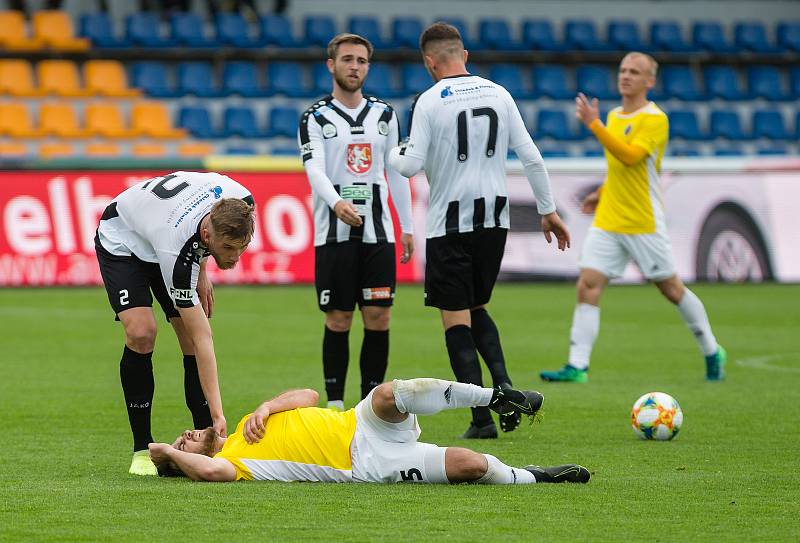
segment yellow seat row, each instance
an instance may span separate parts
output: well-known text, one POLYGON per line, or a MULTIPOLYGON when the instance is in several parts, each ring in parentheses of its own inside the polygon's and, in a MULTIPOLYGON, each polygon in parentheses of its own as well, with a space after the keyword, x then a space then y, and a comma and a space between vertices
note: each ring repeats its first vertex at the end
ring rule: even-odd
POLYGON ((34 76, 34 70, 28 61, 16 59, 0 60, 0 95, 4 94, 23 97, 33 97, 47 95, 54 95, 68 97, 75 97, 97 95, 112 97, 134 97, 142 95, 138 89, 129 88, 127 76, 123 64, 114 60, 90 60, 83 65, 83 78, 86 86, 82 86, 77 66, 74 62, 65 60, 44 60, 37 63, 34 76))
MULTIPOLYGON (((79 155, 74 144, 70 142, 57 141, 55 142, 42 142, 38 144, 36 154, 41 158, 73 158, 77 156, 82 156, 100 158, 113 158, 123 156, 122 149, 118 143, 106 141, 101 141, 86 143, 79 155)), ((156 158, 169 156, 167 149, 163 144, 156 142, 139 142, 133 144, 130 149, 130 154, 137 157, 148 158, 156 158)), ((208 143, 200 142, 185 142, 178 145, 177 154, 182 157, 200 157, 209 155, 214 153, 214 146, 208 143)), ((10 142, 0 142, 0 157, 23 157, 28 155, 28 145, 17 141, 10 142)))
POLYGON ((66 12, 55 10, 42 10, 34 13, 32 17, 33 36, 29 35, 24 15, 18 11, 0 11, 0 48, 19 50, 38 50, 44 48, 71 51, 87 51, 91 45, 90 41, 85 38, 76 37, 71 19, 66 12))

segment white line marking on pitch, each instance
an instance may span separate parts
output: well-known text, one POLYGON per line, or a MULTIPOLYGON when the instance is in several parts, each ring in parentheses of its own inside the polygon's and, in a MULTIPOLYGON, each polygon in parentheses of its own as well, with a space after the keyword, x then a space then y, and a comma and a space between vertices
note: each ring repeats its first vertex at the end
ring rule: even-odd
POLYGON ((800 373, 800 367, 789 367, 770 364, 771 361, 793 359, 792 361, 798 361, 800 358, 800 353, 783 353, 779 354, 767 355, 736 360, 736 364, 740 366, 758 369, 792 373, 800 373))

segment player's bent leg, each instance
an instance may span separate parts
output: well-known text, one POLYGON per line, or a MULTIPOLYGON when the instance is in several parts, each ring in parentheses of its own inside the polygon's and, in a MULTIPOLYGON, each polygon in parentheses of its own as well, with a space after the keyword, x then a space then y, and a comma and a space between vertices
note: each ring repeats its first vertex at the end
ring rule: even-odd
POLYGON ((364 335, 360 355, 361 387, 361 398, 365 398, 370 391, 384 381, 388 364, 389 346, 389 326, 391 314, 391 308, 387 306, 365 306, 361 308, 364 325, 364 335))
POLYGON ((408 417, 408 412, 401 412, 398 408, 396 403, 393 383, 384 383, 372 389, 371 398, 372 410, 379 418, 387 422, 395 423, 405 421, 408 417))
POLYGON ((450 483, 474 482, 479 480, 486 475, 488 468, 488 463, 487 459, 484 455, 465 448, 455 447, 448 447, 445 452, 445 469, 447 478, 450 483))

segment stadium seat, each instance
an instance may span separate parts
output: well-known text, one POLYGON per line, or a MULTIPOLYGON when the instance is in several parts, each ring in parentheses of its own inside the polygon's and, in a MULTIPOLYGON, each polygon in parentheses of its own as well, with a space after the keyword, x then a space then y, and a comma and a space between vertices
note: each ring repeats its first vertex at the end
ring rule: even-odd
POLYGON ((568 86, 566 69, 561 65, 541 65, 533 68, 532 73, 532 89, 534 97, 542 96, 560 100, 574 98, 576 93, 568 86))
POLYGON ((734 28, 734 43, 743 50, 755 52, 756 53, 769 54, 780 53, 782 49, 769 43, 765 27, 762 23, 754 21, 737 23, 734 28))
POLYGON ((800 110, 795 117, 795 138, 800 141, 800 110))
POLYGON ((441 21, 449 24, 455 27, 461 35, 465 49, 476 51, 482 48, 481 44, 472 38, 472 34, 469 30, 466 22, 463 18, 455 16, 443 16, 434 18, 434 21, 441 21))
POLYGON ((282 157, 291 156, 299 156, 299 150, 297 146, 276 146, 269 150, 271 151, 268 153, 273 156, 278 156, 282 157))
POLYGON ((528 19, 523 20, 522 33, 522 43, 526 49, 538 51, 550 51, 555 52, 562 51, 566 48, 555 39, 555 32, 552 24, 549 20, 541 19, 528 19))
POLYGON ((800 99, 800 67, 794 67, 789 70, 790 88, 790 92, 794 97, 796 99, 800 99))
POLYGON ((87 135, 85 131, 81 128, 78 120, 78 116, 71 102, 66 101, 45 103, 39 107, 39 129, 42 135, 66 138, 81 138, 87 135))
POLYGON ((704 140, 707 139, 700 131, 697 117, 694 111, 684 110, 676 110, 668 113, 669 121, 669 128, 670 138, 679 138, 692 141, 704 140))
POLYGON ((367 93, 382 99, 394 98, 401 95, 398 89, 392 69, 389 65, 381 63, 371 63, 369 70, 369 75, 364 86, 367 93))
POLYGON ((221 137, 221 135, 214 127, 208 109, 201 106, 185 106, 180 108, 178 115, 178 126, 186 130, 195 138, 210 139, 221 137))
POLYGON ((127 138, 133 135, 126 125, 122 111, 116 103, 110 102, 97 102, 86 105, 85 114, 85 129, 89 135, 111 138, 127 138))
POLYGON ((73 145, 65 142, 47 142, 45 143, 41 143, 38 148, 38 153, 39 157, 45 159, 64 158, 73 156, 75 152, 73 145))
POLYGON ((800 52, 800 21, 793 21, 789 22, 781 22, 778 24, 776 33, 778 46, 790 51, 800 52))
POLYGON ((565 112, 561 110, 554 110, 540 109, 537 115, 536 128, 534 132, 535 139, 548 138, 552 138, 558 140, 564 140, 569 141, 576 140, 580 137, 571 130, 569 120, 565 112))
POLYGON ((524 79, 522 70, 519 65, 511 64, 495 64, 491 66, 489 73, 489 79, 503 86, 516 99, 528 99, 533 97, 532 93, 529 89, 524 79))
POLYGON ((372 43, 374 49, 384 49, 393 47, 391 40, 384 39, 381 30, 380 22, 376 17, 360 15, 350 17, 347 25, 350 33, 356 34, 364 37, 372 43))
POLYGON ((169 110, 163 101, 140 101, 133 104, 131 111, 131 128, 134 133, 148 137, 168 139, 182 138, 186 136, 186 130, 175 128, 172 122, 169 110))
POLYGON ((35 85, 31 64, 26 60, 9 59, 7 60, 0 60, 0 95, 7 94, 12 96, 27 97, 37 96, 41 94, 40 90, 35 85))
POLYGON ((0 141, 0 156, 5 160, 12 158, 22 158, 28 155, 29 151, 28 146, 25 142, 17 141, 8 141, 6 142, 0 141))
POLYGON ((172 87, 165 63, 154 61, 135 62, 131 69, 131 76, 133 86, 141 90, 148 96, 159 98, 169 98, 179 96, 179 93, 172 87))
POLYGON ((166 156, 166 149, 162 144, 154 142, 137 142, 132 145, 131 152, 133 156, 147 158, 157 158, 166 156))
POLYGON ((317 95, 309 86, 306 80, 306 71, 304 65, 300 63, 290 62, 272 62, 267 65, 267 89, 270 94, 274 94, 283 95, 289 97, 311 97, 317 95))
POLYGON ((172 38, 178 46, 198 48, 206 48, 219 46, 219 42, 214 38, 208 37, 205 31, 205 22, 199 14, 191 12, 176 12, 171 15, 171 20, 172 38))
POLYGON ((260 46, 260 39, 252 34, 250 26, 241 14, 237 13, 218 13, 215 19, 217 39, 220 44, 239 48, 252 48, 260 46))
POLYGON ((746 93, 742 90, 738 75, 736 71, 732 66, 709 66, 704 69, 705 90, 709 98, 721 98, 727 100, 742 100, 746 98, 746 93))
POLYGON ((35 128, 27 104, 16 102, 0 102, 0 136, 8 136, 14 138, 29 138, 36 137, 41 135, 40 131, 35 128))
POLYGON ((295 138, 297 134, 299 122, 299 115, 296 109, 288 107, 284 107, 276 106, 271 109, 269 113, 269 119, 268 124, 267 137, 286 137, 295 138))
POLYGON ((715 147, 713 151, 714 156, 721 157, 732 157, 741 156, 745 154, 742 148, 737 146, 732 147, 730 146, 723 147, 715 147))
POLYGON ((513 38, 511 29, 507 20, 498 18, 484 19, 479 21, 479 39, 483 48, 488 49, 504 51, 517 51, 525 49, 523 44, 513 38))
POLYGON ((259 83, 257 69, 254 63, 247 61, 230 61, 225 63, 223 70, 223 88, 228 95, 237 95, 245 97, 259 97, 266 96, 266 92, 259 83))
POLYGON ((392 36, 395 46, 416 49, 419 47, 419 38, 424 29, 422 21, 416 17, 398 17, 393 19, 392 24, 392 36))
POLYGON ((616 98, 617 94, 616 89, 612 87, 611 80, 611 74, 607 68, 603 66, 579 66, 576 71, 576 82, 577 90, 585 94, 590 97, 595 97, 600 100, 616 98))
POLYGON ((161 24, 158 13, 153 12, 136 12, 129 14, 125 21, 126 27, 126 38, 132 45, 141 47, 158 48, 175 46, 175 42, 171 39, 166 38, 161 36, 161 24))
POLYGON ((672 145, 667 147, 666 152, 669 156, 678 157, 698 157, 702 154, 699 149, 695 147, 690 147, 679 145, 672 145))
POLYGON ((224 95, 215 83, 214 75, 210 63, 204 62, 185 62, 178 65, 178 90, 185 95, 192 95, 205 98, 215 97, 219 97, 224 95))
POLYGON ((663 93, 668 98, 675 98, 688 101, 705 99, 705 94, 701 91, 696 79, 689 66, 668 66, 663 69, 662 74, 663 93))
POLYGON ((786 146, 781 145, 770 144, 772 145, 759 147, 756 151, 758 155, 763 156, 771 156, 786 155, 787 151, 786 146))
POLYGON ((77 66, 74 62, 67 60, 43 60, 38 63, 36 67, 37 77, 40 91, 44 94, 54 95, 66 97, 73 97, 88 96, 90 93, 82 87, 77 66))
POLYGON ((401 80, 403 85, 403 89, 406 95, 415 95, 425 91, 433 85, 433 82, 425 67, 418 63, 405 63, 401 69, 401 80))
POLYGON ((25 20, 21 11, 0 11, 0 48, 16 50, 38 50, 44 46, 40 38, 30 38, 28 32, 25 20))
POLYGON ((178 147, 178 155, 182 157, 204 157, 215 153, 215 148, 213 144, 202 142, 186 142, 180 144, 178 147))
POLYGON ((332 17, 328 16, 307 16, 304 24, 305 32, 305 38, 308 45, 326 48, 330 40, 337 34, 336 25, 332 17))
POLYGON ((121 151, 119 146, 117 143, 106 141, 101 141, 97 142, 92 142, 87 144, 84 148, 84 155, 97 158, 113 158, 121 156, 121 151))
POLYGON ((130 46, 130 42, 127 38, 117 37, 114 32, 114 26, 111 18, 108 13, 100 12, 82 14, 79 20, 79 25, 80 35, 89 39, 94 46, 100 48, 117 48, 130 46))
POLYGON ((639 27, 638 23, 633 20, 614 20, 609 22, 607 32, 607 41, 610 48, 622 51, 637 51, 644 52, 648 50, 648 46, 643 42, 640 36, 639 27))
POLYGON ((700 21, 694 23, 692 29, 693 44, 696 49, 717 53, 737 53, 739 49, 730 44, 725 36, 723 27, 719 22, 713 21, 700 21))
POLYGON ((776 110, 757 110, 753 112, 752 133, 754 138, 768 138, 774 140, 782 140, 791 139, 791 136, 787 130, 781 112, 776 110))
POLYGON ((67 12, 56 10, 40 10, 33 13, 32 18, 33 31, 34 37, 40 39, 44 45, 53 49, 68 51, 87 51, 91 45, 90 39, 75 36, 72 20, 67 12))
POLYGON ((292 22, 284 16, 272 14, 261 16, 260 25, 260 29, 259 46, 275 46, 283 48, 287 48, 300 47, 304 45, 294 36, 292 29, 292 22))
POLYGON ((592 144, 588 146, 584 146, 582 153, 584 157, 591 158, 604 157, 605 151, 603 147, 599 145, 592 144))
POLYGON ((709 128, 709 138, 723 138, 734 141, 738 141, 748 139, 742 128, 740 118, 737 112, 733 110, 715 110, 710 113, 709 128))
POLYGON ((682 30, 678 22, 674 21, 658 21, 651 23, 650 28, 651 43, 654 49, 672 52, 691 52, 695 49, 691 44, 684 40, 682 30))
POLYGON ((752 98, 763 98, 773 101, 787 100, 793 98, 785 89, 782 75, 778 67, 758 65, 759 66, 750 66, 747 70, 748 89, 749 93, 752 98))
POLYGON ((265 133, 261 131, 258 125, 254 111, 249 106, 233 106, 228 108, 224 111, 223 122, 223 130, 225 137, 239 136, 245 138, 259 138, 268 137, 265 133))
MULTIPOLYGON (((332 78, 327 68, 326 64, 323 63, 313 64, 312 71, 312 86, 316 96, 326 96, 330 94, 332 89, 332 78)), ((369 84, 369 77, 366 83, 369 84)))
POLYGON ((608 45, 599 39, 596 28, 593 21, 588 19, 581 19, 579 20, 570 20, 566 21, 565 26, 564 43, 567 48, 571 50, 586 51, 607 51, 611 49, 608 45))
POLYGON ((544 158, 569 158, 570 154, 568 150, 561 147, 547 145, 540 147, 540 152, 544 158))
POLYGON ((245 145, 239 144, 227 147, 224 151, 224 154, 229 155, 243 155, 248 156, 257 155, 258 151, 254 147, 245 145))
POLYGON ((114 60, 89 60, 84 64, 83 69, 85 85, 86 90, 91 94, 102 95, 112 97, 134 97, 142 95, 140 90, 134 89, 128 87, 127 75, 121 62, 114 60))

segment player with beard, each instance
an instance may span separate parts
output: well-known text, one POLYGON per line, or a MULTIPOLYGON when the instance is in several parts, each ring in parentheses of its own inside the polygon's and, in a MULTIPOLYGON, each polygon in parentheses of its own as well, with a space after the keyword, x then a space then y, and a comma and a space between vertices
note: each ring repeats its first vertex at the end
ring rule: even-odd
POLYGON ((318 306, 326 314, 322 347, 323 369, 328 407, 343 410, 345 382, 349 359, 349 335, 356 303, 361 310, 364 332, 360 355, 361 397, 365 397, 372 388, 383 382, 388 362, 390 313, 395 291, 396 276, 394 227, 389 206, 389 190, 402 227, 400 263, 409 263, 414 250, 409 182, 386 164, 389 152, 399 141, 399 128, 396 114, 390 105, 376 97, 363 94, 362 87, 367 76, 373 49, 369 41, 355 34, 339 34, 328 45, 327 67, 332 76, 332 94, 315 102, 303 115, 299 123, 298 139, 304 165, 312 191, 315 231, 315 282, 318 306))
POLYGON ((153 296, 157 299, 176 334, 183 354, 185 396, 195 427, 211 426, 222 436, 227 431, 218 382, 216 359, 209 320, 214 306, 213 288, 205 272, 206 258, 211 255, 220 269, 233 268, 251 240, 254 230, 254 200, 247 189, 230 178, 216 173, 177 172, 138 183, 114 198, 102 214, 95 239, 95 246, 101 273, 112 308, 124 327, 125 344, 120 365, 120 376, 134 442, 134 454, 129 472, 138 475, 157 475, 156 469, 148 455, 148 444, 153 441, 151 430, 151 412, 154 390, 152 359, 157 327, 152 308, 153 296))

